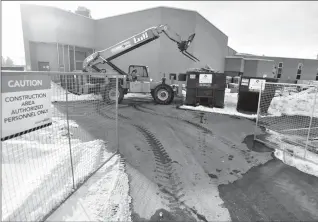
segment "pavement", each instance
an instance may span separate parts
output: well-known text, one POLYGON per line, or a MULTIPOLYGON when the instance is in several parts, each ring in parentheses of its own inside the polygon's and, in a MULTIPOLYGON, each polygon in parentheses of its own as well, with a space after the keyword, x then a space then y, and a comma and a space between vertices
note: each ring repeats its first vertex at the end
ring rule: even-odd
MULTIPOLYGON (((318 178, 312 177, 284 164, 272 156, 272 151, 260 145, 253 146, 252 136, 256 122, 242 118, 218 114, 201 114, 197 112, 176 109, 176 104, 168 105, 155 105, 151 98, 125 98, 118 109, 119 115, 118 123, 119 129, 119 151, 125 159, 130 185, 130 193, 132 200, 131 208, 133 221, 226 221, 287 220, 318 220, 318 178)), ((102 101, 92 101, 78 102, 68 103, 70 117, 86 130, 87 138, 102 139, 108 142, 108 147, 113 151, 117 149, 115 113, 115 105, 105 105, 102 101)), ((61 111, 65 113, 66 103, 59 102, 54 105, 61 111)))

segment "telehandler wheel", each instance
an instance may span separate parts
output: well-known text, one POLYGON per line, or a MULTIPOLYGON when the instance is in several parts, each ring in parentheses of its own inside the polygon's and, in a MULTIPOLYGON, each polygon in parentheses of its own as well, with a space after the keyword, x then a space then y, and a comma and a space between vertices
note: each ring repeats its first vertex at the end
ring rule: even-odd
POLYGON ((174 94, 173 90, 169 85, 165 84, 161 84, 157 86, 154 91, 154 99, 156 103, 166 105, 170 104, 173 100, 174 98, 174 94))
MULTIPOLYGON (((116 99, 116 86, 112 85, 113 84, 108 84, 102 91, 102 95, 103 101, 109 104, 115 103, 116 99)), ((122 101, 124 97, 124 92, 123 88, 119 85, 118 86, 118 103, 119 105, 122 101)))

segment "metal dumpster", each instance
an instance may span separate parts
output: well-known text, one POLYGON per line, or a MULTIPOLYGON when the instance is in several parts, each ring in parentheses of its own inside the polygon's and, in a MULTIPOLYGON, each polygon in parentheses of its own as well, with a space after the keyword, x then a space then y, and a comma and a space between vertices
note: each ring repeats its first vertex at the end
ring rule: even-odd
POLYGON ((187 92, 186 97, 185 104, 194 106, 199 105, 197 104, 211 107, 224 108, 224 100, 226 84, 226 76, 222 73, 216 73, 208 71, 192 71, 187 73, 187 81, 186 88, 187 92))
POLYGON ((249 77, 242 76, 241 80, 240 81, 238 94, 237 111, 242 112, 246 112, 257 113, 259 94, 260 90, 262 90, 262 97, 266 98, 267 99, 262 102, 261 111, 263 113, 267 113, 268 109, 275 94, 275 90, 271 89, 274 86, 270 85, 265 85, 265 82, 277 82, 278 80, 279 79, 271 78, 249 77), (262 85, 262 89, 260 88, 262 85))

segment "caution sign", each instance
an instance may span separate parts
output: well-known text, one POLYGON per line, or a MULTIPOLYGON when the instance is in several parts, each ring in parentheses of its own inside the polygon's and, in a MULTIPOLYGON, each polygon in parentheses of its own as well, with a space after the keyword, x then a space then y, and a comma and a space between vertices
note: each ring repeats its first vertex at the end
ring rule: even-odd
POLYGON ((263 91, 265 87, 266 80, 264 79, 250 79, 249 88, 250 91, 255 91, 259 92, 261 90, 263 91))
POLYGON ((199 84, 212 84, 212 74, 200 74, 199 79, 199 84))
POLYGON ((48 75, 44 74, 33 74, 20 72, 18 73, 2 72, 1 86, 2 102, 2 132, 1 141, 21 135, 44 127, 52 124, 51 95, 50 79, 48 75))

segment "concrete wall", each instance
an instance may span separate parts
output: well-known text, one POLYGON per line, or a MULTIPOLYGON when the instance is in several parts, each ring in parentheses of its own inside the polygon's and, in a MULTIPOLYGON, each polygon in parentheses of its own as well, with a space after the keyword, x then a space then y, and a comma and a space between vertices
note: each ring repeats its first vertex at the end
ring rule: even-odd
POLYGON ((195 39, 194 52, 201 61, 202 65, 208 64, 214 69, 222 73, 224 72, 225 58, 227 54, 228 37, 222 32, 214 26, 202 16, 197 13, 196 16, 196 27, 195 32, 196 30, 197 35, 195 39))
POLYGON ((265 75, 269 78, 274 78, 274 76, 272 72, 273 71, 274 61, 270 60, 251 59, 244 59, 244 71, 243 76, 256 77, 262 77, 265 75))
POLYGON ((296 80, 298 66, 299 62, 303 64, 302 74, 300 79, 303 80, 315 80, 317 72, 318 66, 318 60, 312 59, 308 59, 288 58, 273 57, 261 56, 243 56, 246 58, 258 58, 262 59, 273 60, 275 64, 276 67, 278 67, 279 62, 283 62, 283 71, 281 76, 281 80, 296 80))
MULTIPOLYGON (((161 11, 158 7, 154 9, 146 10, 122 15, 98 20, 96 22, 96 50, 103 50, 145 30, 146 29, 160 24, 161 11)), ((148 65, 150 69, 151 75, 159 71, 159 60, 160 44, 159 40, 155 40, 155 41, 145 45, 126 54, 112 61, 116 65, 127 73, 129 65, 137 64, 140 65, 148 65)))
POLYGON ((57 48, 56 44, 48 43, 38 43, 30 42, 29 47, 30 45, 30 61, 32 69, 32 71, 38 71, 38 62, 49 62, 51 71, 58 71, 58 63, 57 52, 57 48))
POLYGON ((245 60, 244 63, 244 71, 243 76, 254 77, 258 76, 257 75, 257 71, 258 61, 256 60, 245 60))
POLYGON ((257 64, 257 71, 256 76, 259 77, 263 77, 265 75, 269 78, 274 78, 275 76, 273 72, 273 67, 275 66, 275 62, 272 60, 259 60, 257 64))
POLYGON ((165 73, 167 78, 169 73, 178 73, 186 71, 187 68, 202 66, 208 64, 213 68, 222 72, 224 71, 224 58, 227 53, 227 43, 228 39, 226 35, 221 32, 196 12, 164 7, 151 9, 102 19, 96 21, 96 38, 97 50, 102 50, 143 31, 148 28, 162 24, 166 24, 170 27, 172 31, 178 33, 183 39, 187 39, 191 34, 196 33, 194 40, 188 51, 199 58, 201 62, 196 64, 179 52, 176 44, 169 39, 164 34, 158 39, 126 54, 114 60, 113 63, 127 72, 129 64, 148 65, 150 69, 150 77, 155 80, 160 80, 165 73))
MULTIPOLYGON (((171 33, 175 32, 179 34, 182 39, 187 39, 191 34, 196 33, 196 35, 193 41, 188 50, 191 54, 195 53, 195 48, 199 46, 198 42, 200 38, 200 35, 195 29, 197 23, 196 18, 196 12, 192 11, 186 11, 177 9, 161 7, 161 24, 167 24, 171 29, 171 33)), ((159 39, 160 43, 159 62, 159 69, 156 74, 158 77, 155 78, 159 80, 162 78, 164 73, 168 79, 168 73, 176 73, 185 72, 187 68, 194 67, 194 62, 182 54, 177 48, 177 44, 169 39, 163 34, 161 38, 159 39)))
MULTIPOLYGON (((132 51, 114 60, 115 64, 125 71, 128 71, 129 65, 133 64, 149 66, 151 79, 158 80, 162 78, 163 74, 185 72, 188 68, 204 66, 208 64, 217 71, 224 72, 224 59, 228 52, 227 41, 228 43, 228 37, 204 18, 196 12, 164 7, 155 8, 102 19, 96 20, 91 19, 69 12, 55 8, 45 6, 27 5, 21 5, 21 11, 26 59, 27 65, 32 66, 33 71, 37 69, 37 63, 39 56, 45 53, 52 54, 46 57, 41 57, 53 62, 53 57, 57 57, 57 52, 56 48, 43 45, 43 49, 39 49, 40 45, 32 45, 31 48, 29 42, 37 42, 72 45, 102 50, 143 31, 148 28, 162 24, 166 24, 170 26, 172 31, 177 32, 183 39, 187 39, 191 34, 196 33, 194 40, 188 51, 192 53, 202 61, 195 64, 179 52, 176 44, 170 40, 163 34, 161 38, 132 51)), ((65 70, 69 70, 69 64, 65 61, 65 70)), ((60 53, 60 64, 63 64, 60 53)), ((57 65, 53 65, 54 69, 58 69, 57 65)))
MULTIPOLYGON (((24 45, 25 54, 27 70, 37 70, 38 66, 34 58, 41 58, 40 55, 44 56, 45 59, 57 57, 57 51, 55 46, 42 45, 44 49, 39 49, 39 46, 35 47, 34 44, 30 47, 30 42, 54 43, 53 45, 57 43, 67 44, 91 48, 95 48, 95 21, 91 19, 76 14, 52 7, 33 5, 27 5, 21 4, 20 10, 21 10, 22 27, 23 31, 24 45), (34 51, 38 53, 37 55, 33 55, 34 51), (43 55, 46 53, 51 55, 43 55)), ((57 69, 54 64, 51 68, 57 69)), ((48 60, 52 61, 54 60, 50 59, 48 60)))
POLYGON ((227 56, 234 56, 237 52, 235 50, 228 46, 227 49, 227 56))
POLYGON ((244 59, 241 57, 226 57, 225 60, 225 66, 224 71, 227 72, 243 72, 244 70, 244 59))
POLYGON ((39 42, 49 42, 54 43, 58 42, 64 44, 77 45, 82 47, 95 48, 95 20, 79 15, 56 8, 44 6, 30 5, 25 5, 21 4, 21 18, 23 22, 23 32, 24 38, 28 39, 28 41, 39 42))

